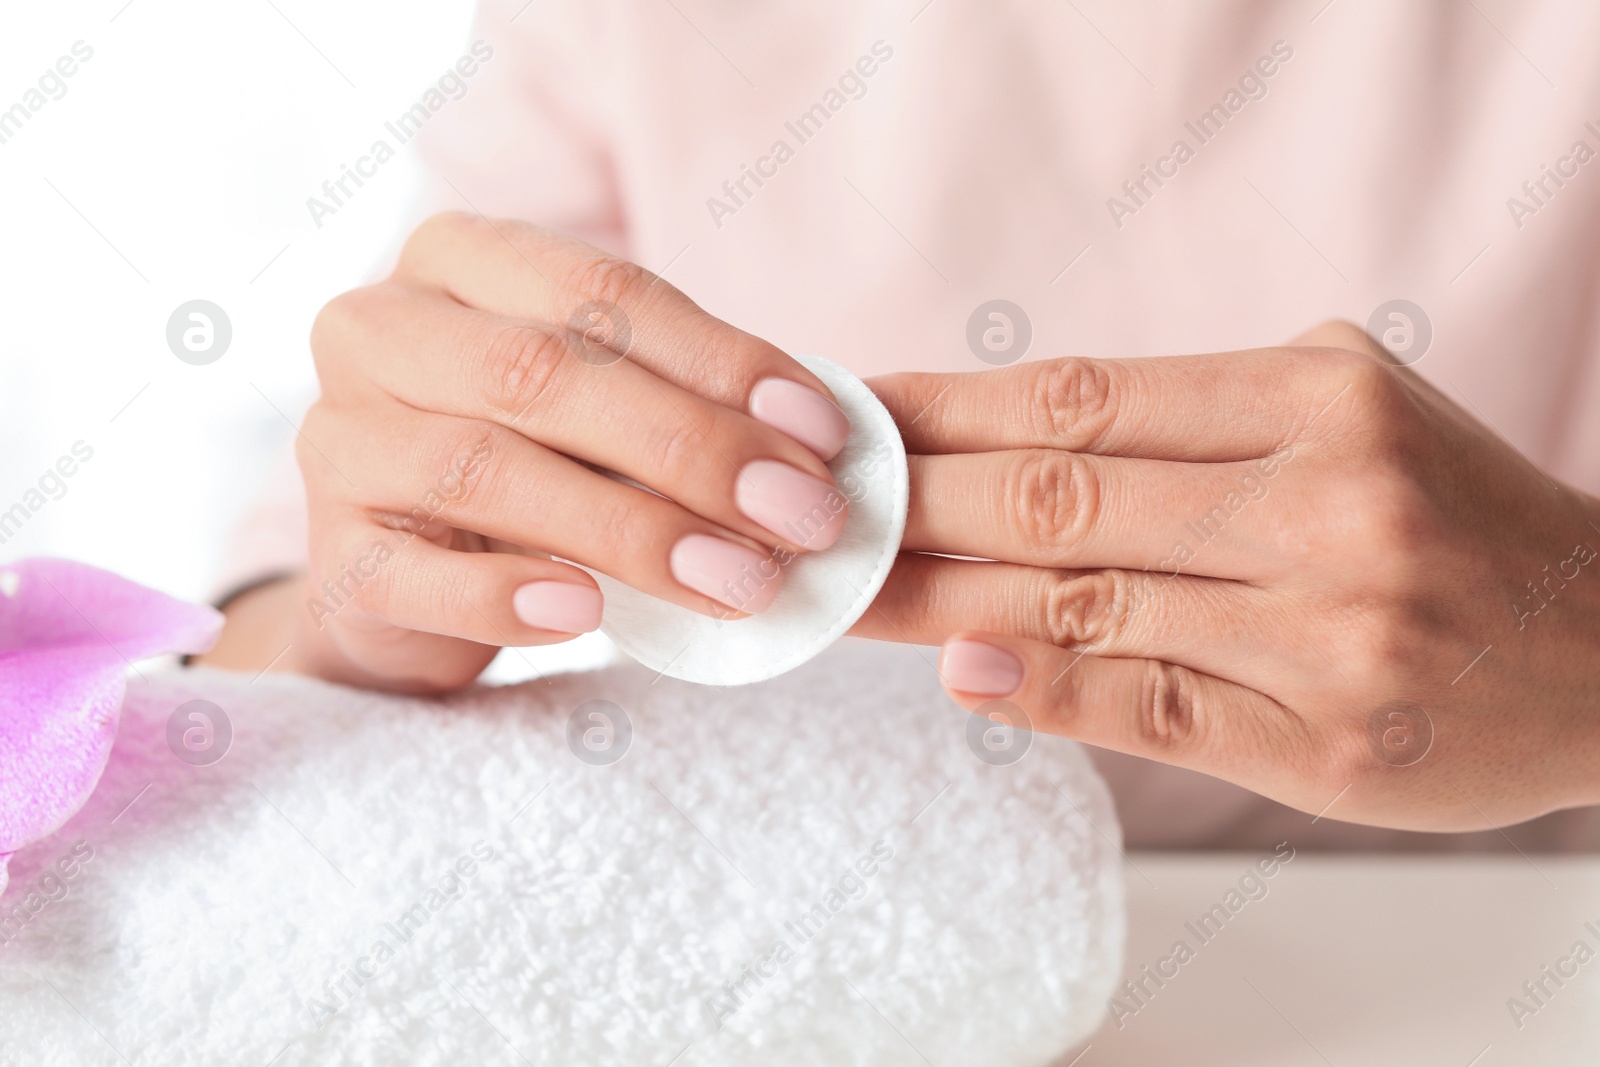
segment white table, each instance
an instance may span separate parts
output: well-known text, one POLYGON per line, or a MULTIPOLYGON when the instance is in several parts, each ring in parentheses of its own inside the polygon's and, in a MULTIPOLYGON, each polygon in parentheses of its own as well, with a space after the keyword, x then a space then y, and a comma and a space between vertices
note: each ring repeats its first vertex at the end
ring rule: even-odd
POLYGON ((1167 956, 1181 937, 1193 951, 1193 959, 1165 967, 1177 973, 1151 994, 1119 1027, 1110 1019, 1090 1043, 1059 1060, 1059 1067, 1157 1067, 1163 1065, 1250 1067, 1478 1067, 1600 1065, 1600 857, 1404 857, 1301 854, 1268 881, 1266 896, 1243 905, 1206 944, 1185 926, 1219 902, 1260 857, 1253 854, 1132 854, 1127 864, 1130 922, 1126 978, 1167 956), (1518 1027, 1506 1003, 1513 995, 1534 1006, 1521 987, 1572 954, 1580 939, 1595 953, 1585 964, 1569 958, 1564 987, 1544 979, 1552 995, 1518 1027))

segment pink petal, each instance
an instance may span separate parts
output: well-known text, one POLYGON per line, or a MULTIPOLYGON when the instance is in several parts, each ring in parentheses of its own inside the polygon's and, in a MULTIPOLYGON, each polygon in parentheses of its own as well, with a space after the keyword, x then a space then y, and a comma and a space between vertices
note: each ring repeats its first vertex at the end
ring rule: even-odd
POLYGON ((16 850, 53 832, 82 807, 98 781, 114 741, 124 690, 124 673, 132 661, 170 652, 198 653, 212 646, 221 628, 222 616, 208 607, 182 602, 103 570, 65 560, 31 559, 0 567, 0 892, 4 891, 6 862, 16 850))

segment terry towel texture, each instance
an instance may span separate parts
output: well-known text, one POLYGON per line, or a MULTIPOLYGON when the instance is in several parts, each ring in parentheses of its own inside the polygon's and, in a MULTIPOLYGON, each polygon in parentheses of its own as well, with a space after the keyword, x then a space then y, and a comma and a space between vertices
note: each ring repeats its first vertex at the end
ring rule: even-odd
POLYGON ((968 715, 948 703, 922 650, 847 641, 783 679, 730 691, 689 686, 630 665, 427 703, 280 676, 249 678, 202 670, 133 681, 106 776, 86 807, 57 834, 16 856, 0 944, 0 1062, 7 1064, 374 1064, 749 1065, 1048 1064, 1095 1029, 1120 966, 1124 921, 1118 829, 1105 787, 1075 743, 1041 736, 1015 765, 990 766, 968 748, 968 715), (209 767, 180 761, 168 744, 171 713, 194 698, 214 702, 232 722, 231 749, 209 767))

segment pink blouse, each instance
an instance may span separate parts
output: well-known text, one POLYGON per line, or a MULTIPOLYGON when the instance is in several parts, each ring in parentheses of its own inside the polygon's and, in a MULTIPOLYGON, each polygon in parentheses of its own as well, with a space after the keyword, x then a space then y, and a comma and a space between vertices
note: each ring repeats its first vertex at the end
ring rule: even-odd
MULTIPOLYGON (((1600 5, 1568 0, 1459 4, 1234 0, 1021 2, 830 0, 760 5, 744 0, 483 0, 471 46, 412 123, 438 181, 424 208, 452 207, 536 221, 586 238, 659 272, 712 312, 791 351, 824 354, 864 376, 903 369, 984 370, 968 341, 968 319, 985 300, 1011 300, 1032 324, 1027 358, 1167 354, 1273 345, 1329 317, 1412 332, 1415 368, 1555 476, 1600 493, 1600 68, 1600 5), (1394 320, 1382 306, 1398 299, 1420 308, 1394 320)), ((1317 821, 1198 775, 1108 756, 1130 843, 1142 845, 1393 845, 1467 847, 1505 844, 1499 833, 1423 839, 1317 821)), ((1600 841, 1583 812, 1516 830, 1525 848, 1600 841)))

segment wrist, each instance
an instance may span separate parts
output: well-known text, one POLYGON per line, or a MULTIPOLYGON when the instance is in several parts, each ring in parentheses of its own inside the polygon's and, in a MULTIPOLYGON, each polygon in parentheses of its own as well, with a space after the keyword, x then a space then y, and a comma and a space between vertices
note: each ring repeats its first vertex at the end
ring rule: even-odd
POLYGON ((226 621, 215 645, 205 653, 191 658, 190 663, 227 670, 255 673, 268 669, 284 670, 284 650, 292 645, 295 629, 294 613, 300 599, 301 575, 290 575, 273 578, 246 588, 219 605, 226 621))

